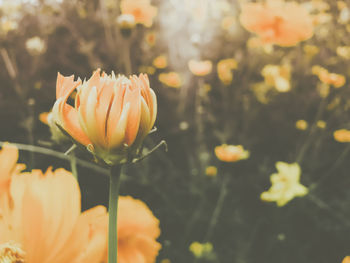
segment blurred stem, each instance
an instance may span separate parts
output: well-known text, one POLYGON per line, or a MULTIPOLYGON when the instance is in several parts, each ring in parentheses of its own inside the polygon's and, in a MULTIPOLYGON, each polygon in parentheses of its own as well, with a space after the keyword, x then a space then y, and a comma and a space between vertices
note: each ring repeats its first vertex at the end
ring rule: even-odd
POLYGON ((203 114, 204 108, 202 105, 204 94, 204 80, 201 76, 197 80, 197 88, 195 98, 195 113, 196 135, 196 139, 197 153, 199 164, 200 169, 199 173, 204 173, 205 169, 205 165, 206 166, 208 161, 209 155, 204 154, 209 152, 208 151, 206 147, 207 143, 206 145, 204 134, 205 134, 205 130, 203 122, 204 118, 203 114))
POLYGON ((329 176, 333 175, 334 170, 343 162, 348 154, 349 154, 350 150, 350 144, 348 144, 346 148, 344 150, 340 155, 334 164, 327 173, 323 176, 316 182, 312 184, 311 185, 309 188, 310 190, 314 190, 324 182, 329 176))
POLYGON ((321 209, 326 210, 331 215, 336 218, 340 221, 346 226, 349 227, 350 225, 348 218, 344 215, 340 213, 333 209, 327 204, 314 195, 310 193, 307 196, 308 200, 315 204, 317 206, 321 209))
POLYGON ((296 162, 300 164, 300 163, 303 159, 303 158, 312 142, 314 142, 314 140, 312 138, 316 129, 317 129, 317 121, 320 120, 321 117, 324 111, 325 107, 327 103, 327 98, 323 98, 323 99, 319 105, 315 118, 311 127, 308 135, 305 142, 302 146, 296 158, 296 162))
POLYGON ((106 10, 105 0, 100 0, 100 8, 102 16, 102 21, 105 34, 106 38, 107 45, 111 55, 112 53, 114 58, 115 53, 114 46, 114 41, 111 28, 110 25, 111 24, 109 20, 108 22, 108 17, 109 19, 107 8, 106 10))
POLYGON ((116 165, 110 168, 110 175, 109 198, 109 210, 108 208, 109 214, 108 247, 108 263, 117 263, 118 238, 117 235, 117 218, 118 206, 119 192, 121 172, 122 166, 120 165, 116 165))
POLYGON ((0 51, 1 57, 3 58, 5 65, 6 68, 10 77, 14 83, 14 88, 17 95, 24 101, 25 101, 22 90, 20 87, 19 83, 16 80, 17 74, 14 65, 11 60, 7 51, 5 48, 1 48, 0 51))
POLYGON ((212 233, 214 229, 217 224, 218 220, 222 210, 225 199, 228 193, 227 184, 228 186, 228 176, 226 175, 224 175, 221 186, 220 191, 219 197, 215 208, 210 221, 207 232, 205 236, 204 241, 209 241, 211 237, 212 233))
POLYGON ((122 52, 123 54, 124 67, 125 71, 125 75, 128 76, 132 74, 132 68, 130 54, 130 38, 124 38, 124 51, 122 52))
MULTIPOLYGON (((18 80, 18 76, 16 68, 15 61, 12 61, 8 53, 8 51, 4 48, 0 48, 0 52, 1 56, 4 60, 5 66, 11 79, 12 80, 15 92, 23 104, 27 106, 27 110, 29 113, 28 117, 27 115, 21 112, 21 116, 23 120, 22 120, 24 124, 24 127, 27 131, 27 133, 29 144, 33 145, 34 143, 33 125, 34 121, 34 112, 33 108, 35 101, 31 102, 27 100, 23 90, 20 85, 18 80)), ((30 155, 29 168, 32 168, 34 165, 34 157, 33 152, 30 152, 30 155)))

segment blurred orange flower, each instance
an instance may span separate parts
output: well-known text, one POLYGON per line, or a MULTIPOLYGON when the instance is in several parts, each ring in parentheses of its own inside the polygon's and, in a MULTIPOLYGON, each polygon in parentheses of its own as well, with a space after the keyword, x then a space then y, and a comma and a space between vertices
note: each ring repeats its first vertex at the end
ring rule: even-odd
POLYGON ((285 2, 281 0, 268 0, 263 3, 246 3, 242 5, 242 11, 240 17, 240 21, 243 27, 249 31, 256 33, 261 38, 264 43, 271 43, 283 46, 292 46, 297 44, 299 42, 311 38, 313 34, 313 23, 312 18, 306 9, 296 2, 285 2))
POLYGON ((58 74, 56 92, 56 96, 57 100, 54 105, 52 112, 54 121, 63 129, 75 140, 81 144, 87 146, 88 150, 109 164, 126 162, 128 156, 137 152, 140 145, 151 129, 156 119, 157 109, 156 95, 150 87, 148 77, 144 74, 140 74, 139 77, 132 75, 129 79, 124 76, 115 77, 114 73, 110 76, 104 73, 100 74, 100 69, 95 71, 90 79, 81 83, 80 79, 74 82, 74 76, 66 77, 58 74), (68 97, 76 88, 78 91, 75 101, 75 107, 70 106, 67 102, 68 97))
POLYGON ((198 61, 192 59, 188 62, 188 66, 190 70, 194 75, 199 76, 204 76, 209 74, 212 70, 212 63, 210 60, 198 61))
POLYGON ((223 84, 227 85, 231 84, 233 79, 233 75, 232 70, 237 69, 237 62, 235 59, 231 58, 227 59, 223 59, 218 62, 217 67, 217 73, 219 78, 223 84))
MULTIPOLYGON (((140 200, 134 199, 129 196, 119 196, 118 215, 118 262, 123 263, 154 263, 161 247, 161 244, 156 241, 156 240, 160 234, 159 221, 145 203, 140 200)), ((106 255, 105 262, 107 262, 107 253, 106 255)))
POLYGON ((152 65, 153 63, 154 67, 161 69, 166 68, 168 63, 167 62, 167 57, 165 55, 162 55, 158 56, 154 59, 152 65))
POLYGON ((150 46, 154 46, 154 45, 156 41, 156 33, 154 31, 150 31, 152 32, 148 32, 145 36, 145 39, 146 43, 150 46))
POLYGON ((152 26, 154 17, 157 15, 157 8, 151 5, 150 0, 122 0, 120 4, 121 12, 123 14, 129 14, 134 16, 136 24, 137 23, 142 24, 146 26, 146 27, 150 27, 152 26))
POLYGON ((344 143, 350 142, 350 130, 344 129, 338 129, 340 130, 336 130, 333 134, 335 140, 339 142, 344 143))
POLYGON ((44 263, 89 262, 99 263, 103 262, 107 240, 108 215, 104 207, 98 206, 81 213, 79 184, 67 170, 59 169, 52 171, 50 167, 44 174, 39 169, 31 172, 19 173, 25 166, 17 163, 18 151, 16 147, 6 144, 0 152, 0 226, 0 244, 10 245, 14 243, 14 248, 19 247, 24 253, 26 263, 35 263, 40 262, 44 263))
POLYGON ((215 154, 217 158, 221 161, 226 162, 235 162, 249 158, 250 153, 248 152, 250 151, 244 150, 244 149, 242 145, 229 145, 223 144, 223 145, 215 147, 215 154))
POLYGON ((214 166, 208 166, 207 168, 206 166, 205 172, 207 176, 214 177, 217 175, 217 168, 214 166))
POLYGON ((159 74, 158 78, 160 82, 170 87, 177 88, 181 87, 182 83, 182 80, 179 74, 175 72, 171 72, 167 73, 163 73, 159 74))
POLYGON ((343 260, 342 263, 350 263, 350 256, 346 256, 343 260))
POLYGON ((326 84, 334 86, 335 88, 339 88, 345 85, 346 80, 344 76, 340 74, 332 73, 328 72, 328 70, 320 66, 316 65, 312 67, 312 73, 315 75, 317 75, 321 82, 322 82, 326 84))

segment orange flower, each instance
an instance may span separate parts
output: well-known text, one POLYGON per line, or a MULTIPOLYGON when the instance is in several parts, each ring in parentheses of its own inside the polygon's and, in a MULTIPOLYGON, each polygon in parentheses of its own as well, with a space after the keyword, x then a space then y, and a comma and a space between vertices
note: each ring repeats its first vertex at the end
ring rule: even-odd
POLYGON ((207 168, 206 166, 205 172, 207 176, 214 177, 217 175, 217 168, 214 166, 208 166, 207 168))
POLYGON ((167 73, 163 73, 159 74, 158 78, 160 82, 170 87, 177 88, 181 87, 182 83, 182 81, 179 74, 175 72, 171 72, 167 73))
POLYGON ((188 66, 190 70, 194 75, 199 76, 204 76, 209 74, 212 70, 212 62, 209 60, 201 61, 191 60, 188 62, 188 66))
POLYGON ((223 84, 227 85, 231 84, 231 83, 233 79, 233 75, 232 71, 233 69, 237 69, 237 61, 231 58, 227 59, 224 59, 219 61, 217 65, 217 73, 219 78, 223 84))
POLYGON ((56 92, 57 100, 53 108, 53 118, 58 125, 63 129, 75 140, 81 144, 86 146, 93 154, 102 159, 108 164, 127 162, 128 157, 138 152, 140 145, 151 129, 156 119, 157 107, 156 97, 153 91, 150 87, 147 75, 131 76, 129 79, 124 76, 115 77, 114 73, 110 76, 103 72, 101 76, 99 68, 94 73, 90 79, 81 83, 80 79, 74 82, 74 76, 66 77, 58 74, 56 92), (76 88, 78 91, 75 101, 75 107, 70 106, 67 102, 68 97, 76 88))
POLYGON ((154 46, 156 41, 156 33, 154 31, 150 31, 152 32, 148 32, 145 36, 145 39, 146 43, 150 46, 154 46))
POLYGON ((324 84, 333 85, 335 88, 339 88, 345 85, 346 80, 344 76, 340 74, 332 73, 331 73, 326 69, 320 66, 316 65, 312 67, 312 73, 316 75, 317 75, 321 82, 326 83, 324 84))
POLYGON ((344 129, 339 129, 341 130, 337 130, 332 134, 334 135, 334 139, 339 142, 344 143, 350 142, 350 130, 344 129))
POLYGON ((342 263, 350 263, 350 256, 346 256, 343 260, 342 263))
POLYGON ((157 68, 162 69, 167 67, 167 57, 163 55, 159 55, 161 56, 158 56, 154 59, 152 64, 157 68))
POLYGON ((244 149, 242 145, 236 145, 238 146, 233 145, 229 145, 223 144, 223 145, 215 147, 215 154, 217 158, 221 161, 226 162, 235 162, 249 158, 250 153, 248 152, 250 151, 244 150, 244 149))
POLYGON ((285 2, 281 0, 268 0, 264 3, 246 3, 242 5, 242 11, 240 17, 240 21, 243 27, 249 31, 256 33, 261 38, 264 43, 271 43, 283 46, 292 46, 297 44, 299 42, 311 38, 313 34, 313 23, 312 18, 306 9, 305 9, 296 2, 285 2))
POLYGON ((63 169, 52 170, 48 169, 44 174, 39 170, 33 170, 32 172, 20 173, 24 166, 17 163, 18 151, 14 146, 5 145, 0 152, 0 184, 2 188, 0 192, 0 244, 11 245, 15 251, 20 248, 24 253, 25 263, 63 263, 70 262, 78 263, 88 262, 101 263, 104 257, 107 238, 108 218, 105 207, 97 206, 80 214, 80 190, 77 182, 71 174, 63 169))
POLYGON ((137 23, 142 24, 146 26, 146 27, 150 27, 152 26, 154 17, 157 15, 157 8, 151 5, 149 0, 122 0, 120 4, 121 12, 123 14, 129 14, 134 16, 136 24, 137 23))
POLYGON ((134 199, 129 196, 119 196, 118 215, 118 262, 123 263, 154 263, 161 247, 161 245, 156 240, 160 234, 159 221, 145 203, 140 200, 134 199))

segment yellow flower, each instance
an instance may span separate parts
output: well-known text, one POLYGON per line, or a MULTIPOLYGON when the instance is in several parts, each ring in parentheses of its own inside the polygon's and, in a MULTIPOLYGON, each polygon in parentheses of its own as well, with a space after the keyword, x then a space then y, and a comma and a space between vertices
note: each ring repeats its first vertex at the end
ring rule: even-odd
POLYGON ((316 126, 317 124, 317 127, 321 128, 319 129, 324 129, 326 126, 326 122, 322 120, 318 120, 320 121, 317 121, 316 126))
POLYGON ((206 168, 205 172, 207 176, 214 177, 217 175, 217 168, 214 166, 210 166, 206 167, 206 168))
POLYGON ((204 76, 209 74, 212 70, 212 63, 210 60, 198 61, 192 59, 188 62, 188 66, 190 70, 194 75, 199 76, 204 76))
POLYGON ((350 59, 350 46, 340 46, 338 47, 337 47, 336 51, 337 55, 345 59, 350 59))
POLYGON ((295 124, 296 128, 300 130, 306 130, 308 128, 308 124, 307 121, 303 120, 298 120, 295 124))
POLYGON ((311 58, 318 54, 319 52, 319 48, 317 46, 313 45, 305 45, 304 44, 303 49, 306 55, 310 57, 311 58))
POLYGON ((300 179, 301 171, 300 167, 298 163, 294 163, 290 164, 283 162, 276 162, 276 168, 279 173, 275 173, 270 176, 271 183, 272 185, 269 190, 262 193, 261 196, 261 200, 269 202, 276 202, 278 206, 283 206, 293 199, 294 197, 298 197, 304 196, 308 193, 308 189, 300 183, 300 179))
POLYGON ((320 66, 316 65, 312 67, 312 73, 315 75, 317 75, 320 81, 326 84, 334 86, 335 88, 339 88, 345 85, 346 80, 344 76, 340 74, 332 73, 328 72, 328 70, 320 66))
POLYGON ((135 20, 136 23, 145 25, 146 27, 150 27, 152 26, 154 17, 157 15, 157 8, 151 5, 149 0, 122 0, 120 4, 121 12, 123 14, 129 14, 134 16, 135 20))
POLYGON ((177 88, 181 87, 182 83, 182 80, 179 74, 175 72, 171 72, 167 73, 163 73, 159 74, 158 78, 160 82, 170 87, 177 88))
POLYGON ((231 84, 231 83, 233 79, 233 74, 232 70, 237 69, 237 61, 234 59, 232 58, 228 58, 230 59, 224 59, 219 61, 217 65, 217 73, 219 78, 223 84, 227 85, 231 84))
POLYGON ((250 155, 249 151, 245 150, 244 149, 242 145, 229 145, 223 144, 223 145, 215 147, 215 154, 217 158, 221 161, 226 162, 236 162, 241 160, 248 159, 250 155))
POLYGON ((341 130, 336 130, 333 134, 335 140, 339 142, 344 143, 350 142, 350 130, 344 129, 339 129, 341 130))
POLYGON ((200 258, 207 254, 211 253, 213 251, 213 247, 211 243, 210 242, 202 243, 196 242, 192 242, 190 246, 189 245, 189 249, 193 254, 196 258, 200 258))
POLYGON ((290 66, 288 65, 281 65, 283 66, 276 65, 272 65, 268 64, 270 65, 265 65, 261 73, 265 80, 266 84, 274 87, 277 91, 282 92, 287 92, 289 91, 291 87, 290 82, 290 66))
POLYGON ((26 48, 29 53, 29 54, 34 55, 32 56, 43 54, 41 53, 45 52, 46 46, 45 42, 39 37, 37 36, 32 38, 31 38, 27 40, 25 44, 26 46, 26 48))
POLYGON ((167 61, 167 57, 165 55, 162 55, 158 56, 154 59, 152 64, 153 64, 154 67, 161 69, 166 68, 168 64, 167 61))

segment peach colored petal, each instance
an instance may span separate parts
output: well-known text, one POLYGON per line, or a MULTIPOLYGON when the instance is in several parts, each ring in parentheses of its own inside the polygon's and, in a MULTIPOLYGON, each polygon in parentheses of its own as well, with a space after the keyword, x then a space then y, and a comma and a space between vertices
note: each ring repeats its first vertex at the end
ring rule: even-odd
POLYGON ((127 122, 125 134, 125 140, 126 144, 130 146, 134 141, 137 135, 139 128, 140 121, 141 115, 141 99, 140 90, 141 89, 137 88, 132 91, 128 93, 125 94, 124 103, 125 104, 130 103, 130 109, 127 122))
POLYGON ((24 249, 28 254, 28 262, 41 262, 54 263, 56 255, 65 247, 65 243, 71 234, 74 228, 80 212, 80 191, 77 182, 71 174, 63 169, 57 169, 54 173, 49 169, 44 175, 38 176, 33 180, 28 181, 23 198, 23 230, 24 234, 22 243, 24 249), (63 191, 66 194, 62 195, 63 191))
POLYGON ((12 173, 15 169, 18 158, 18 151, 16 147, 10 144, 6 143, 5 143, 0 151, 0 172, 1 170, 0 177, 0 197, 1 199, 1 194, 6 193, 8 190, 12 173))
POLYGON ((69 134, 75 140, 83 145, 87 145, 91 144, 91 142, 87 135, 84 132, 79 124, 79 120, 77 110, 71 106, 66 104, 67 105, 63 105, 62 116, 63 127, 69 134))
POLYGON ((56 99, 63 97, 64 97, 68 98, 72 92, 81 82, 80 80, 76 81, 74 81, 74 75, 68 76, 70 77, 65 77, 58 73, 56 87, 56 99))

